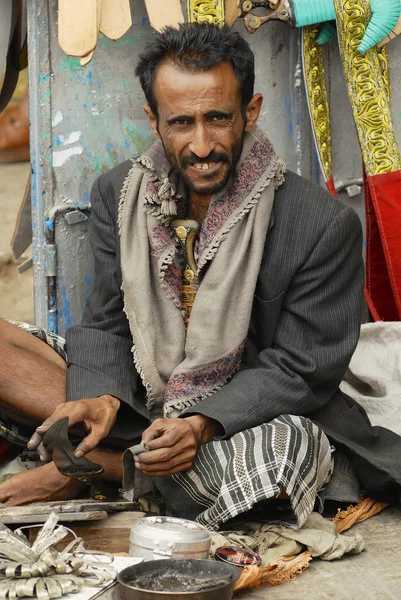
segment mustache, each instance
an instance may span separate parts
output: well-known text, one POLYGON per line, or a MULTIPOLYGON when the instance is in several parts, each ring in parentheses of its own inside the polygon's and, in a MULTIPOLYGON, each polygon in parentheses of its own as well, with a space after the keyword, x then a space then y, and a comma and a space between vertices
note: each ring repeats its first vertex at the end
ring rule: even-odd
POLYGON ((193 154, 190 156, 183 157, 181 160, 181 166, 184 168, 188 166, 193 166, 198 163, 224 162, 228 163, 230 162, 229 157, 226 153, 219 153, 212 151, 207 157, 203 158, 199 158, 197 155, 193 154))

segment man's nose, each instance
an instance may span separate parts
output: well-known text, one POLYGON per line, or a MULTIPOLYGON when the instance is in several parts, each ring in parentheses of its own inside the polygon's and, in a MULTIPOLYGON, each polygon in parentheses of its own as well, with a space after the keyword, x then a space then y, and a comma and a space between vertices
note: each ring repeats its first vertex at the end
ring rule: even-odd
POLYGON ((194 154, 200 158, 205 158, 214 150, 215 144, 212 140, 208 131, 207 128, 199 124, 194 130, 192 140, 189 145, 189 150, 194 154))

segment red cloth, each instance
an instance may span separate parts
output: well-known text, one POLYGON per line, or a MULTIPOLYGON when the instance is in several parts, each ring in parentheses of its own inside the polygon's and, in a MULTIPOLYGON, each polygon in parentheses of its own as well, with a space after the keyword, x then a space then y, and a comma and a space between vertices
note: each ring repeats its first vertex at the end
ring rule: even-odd
POLYGON ((337 192, 335 188, 333 176, 331 175, 329 179, 326 182, 326 186, 328 190, 333 196, 337 197, 337 192))
MULTIPOLYGON (((366 285, 364 287, 364 295, 366 303, 367 303, 368 309, 374 321, 380 321, 381 318, 374 304, 366 285)), ((328 190, 333 196, 337 197, 338 195, 334 184, 334 180, 333 176, 329 176, 331 177, 326 181, 326 186, 328 190)))
POLYGON ((365 185, 365 199, 367 230, 366 269, 367 274, 366 283, 370 297, 381 319, 388 321, 397 321, 401 319, 401 170, 389 173, 381 174, 367 177, 365 185))

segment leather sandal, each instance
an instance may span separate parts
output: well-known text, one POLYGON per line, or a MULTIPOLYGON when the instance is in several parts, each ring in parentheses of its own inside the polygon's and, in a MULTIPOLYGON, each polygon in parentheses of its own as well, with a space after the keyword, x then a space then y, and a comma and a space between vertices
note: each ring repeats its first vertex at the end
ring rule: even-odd
POLYGON ((75 448, 71 443, 68 434, 68 430, 69 420, 67 416, 52 425, 45 434, 42 442, 47 451, 51 454, 54 462, 57 468, 61 474, 86 483, 90 484, 94 478, 100 475, 104 470, 102 466, 92 462, 85 457, 77 458, 74 454, 75 448))

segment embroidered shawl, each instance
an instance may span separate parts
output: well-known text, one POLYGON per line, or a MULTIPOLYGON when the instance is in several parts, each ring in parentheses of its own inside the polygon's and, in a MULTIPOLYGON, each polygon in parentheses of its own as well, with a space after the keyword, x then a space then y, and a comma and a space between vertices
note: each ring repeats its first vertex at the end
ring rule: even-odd
POLYGON ((124 304, 132 335, 134 363, 147 391, 148 407, 153 417, 176 416, 186 408, 213 394, 231 378, 239 368, 248 332, 255 289, 276 188, 284 181, 285 165, 275 154, 272 144, 261 130, 256 127, 245 136, 242 153, 234 175, 222 191, 214 196, 201 228, 198 246, 198 273, 193 285, 198 288, 187 330, 181 312, 182 277, 178 262, 179 245, 169 227, 170 220, 181 211, 185 199, 177 191, 176 175, 167 160, 161 143, 157 142, 133 164, 121 191, 118 222, 119 226, 124 304))

